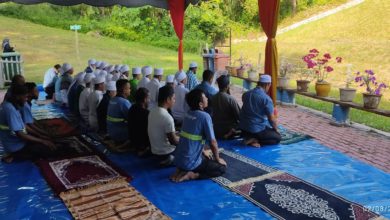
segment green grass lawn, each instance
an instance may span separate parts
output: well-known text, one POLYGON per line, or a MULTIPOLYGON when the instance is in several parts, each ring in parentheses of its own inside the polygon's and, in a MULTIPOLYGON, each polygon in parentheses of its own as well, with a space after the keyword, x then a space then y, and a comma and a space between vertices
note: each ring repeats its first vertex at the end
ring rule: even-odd
MULTIPOLYGON (((164 68, 166 74, 174 74, 177 70, 177 51, 165 49, 132 42, 126 42, 105 37, 99 37, 79 34, 80 56, 80 60, 77 59, 75 48, 75 32, 47 27, 29 22, 0 16, 0 38, 8 36, 11 40, 11 44, 16 47, 16 50, 21 53, 24 60, 24 69, 25 75, 28 81, 42 82, 45 71, 57 63, 70 62, 74 67, 76 72, 83 71, 89 58, 94 58, 98 60, 104 60, 112 64, 127 64, 131 67, 137 66, 150 65, 156 67, 164 68)), ((186 69, 191 61, 196 61, 202 66, 201 57, 196 54, 184 53, 184 66, 186 69)))
MULTIPOLYGON (((390 85, 390 58, 389 54, 390 48, 390 1, 376 0, 366 0, 361 4, 327 17, 302 26, 298 28, 277 36, 278 51, 280 56, 299 59, 311 49, 316 48, 322 52, 328 52, 335 56, 340 56, 344 58, 343 65, 335 66, 335 71, 330 74, 329 80, 335 87, 341 87, 344 83, 346 76, 346 64, 351 62, 353 71, 368 69, 373 69, 377 74, 379 80, 384 82, 390 85)), ((265 42, 243 42, 233 44, 232 52, 234 61, 241 55, 252 63, 256 64, 260 52, 264 60, 264 54, 265 42)), ((390 89, 386 89, 384 97, 384 101, 390 101, 390 89)))

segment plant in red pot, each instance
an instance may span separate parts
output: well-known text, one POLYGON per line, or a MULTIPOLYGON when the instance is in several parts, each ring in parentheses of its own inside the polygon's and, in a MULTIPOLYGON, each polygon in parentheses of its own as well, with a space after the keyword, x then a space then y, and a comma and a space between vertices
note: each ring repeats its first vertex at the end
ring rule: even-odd
POLYGON ((380 83, 378 82, 374 72, 371 70, 366 70, 363 72, 358 72, 356 73, 355 82, 359 83, 360 88, 361 87, 365 87, 366 91, 363 95, 363 103, 365 108, 372 109, 376 109, 378 106, 380 102, 382 95, 382 90, 386 89, 389 86, 384 83, 380 83))

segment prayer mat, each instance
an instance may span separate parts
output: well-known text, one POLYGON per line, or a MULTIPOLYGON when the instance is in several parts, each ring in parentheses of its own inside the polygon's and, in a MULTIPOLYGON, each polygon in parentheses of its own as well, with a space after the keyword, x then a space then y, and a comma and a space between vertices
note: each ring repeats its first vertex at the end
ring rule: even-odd
POLYGON ((301 141, 306 140, 312 138, 308 135, 302 134, 290 131, 286 129, 282 128, 279 127, 279 131, 281 135, 282 139, 280 143, 280 144, 285 145, 296 143, 301 141))
POLYGON ((57 149, 56 149, 54 154, 53 154, 52 158, 57 158, 72 157, 86 155, 96 154, 97 151, 95 150, 94 146, 86 141, 83 137, 84 136, 73 136, 69 137, 59 138, 55 139, 54 143, 57 149))
POLYGON ((93 186, 61 193, 60 196, 68 208, 72 215, 77 220, 81 219, 90 220, 100 219, 115 220, 123 219, 142 220, 167 220, 171 218, 164 214, 155 206, 143 196, 133 187, 129 186, 125 180, 115 180, 110 182, 93 186))
POLYGON ((64 118, 56 118, 54 119, 46 119, 40 120, 35 122, 36 126, 47 132, 48 136, 52 137, 53 138, 66 137, 79 135, 80 133, 77 123, 76 125, 72 125, 69 121, 64 118))
POLYGON ((223 176, 212 179, 227 188, 241 195, 273 216, 278 219, 300 220, 313 219, 327 219, 332 220, 341 219, 364 220, 378 220, 384 218, 360 205, 340 197, 330 192, 296 177, 282 171, 271 168, 256 161, 226 150, 221 150, 220 155, 228 164, 226 172, 223 176))
POLYGON ((57 160, 39 160, 37 164, 41 170, 47 182, 53 189, 56 194, 72 189, 76 189, 107 182, 117 179, 122 179, 131 180, 131 178, 128 174, 117 167, 104 157, 104 155, 90 155, 80 157, 57 160))

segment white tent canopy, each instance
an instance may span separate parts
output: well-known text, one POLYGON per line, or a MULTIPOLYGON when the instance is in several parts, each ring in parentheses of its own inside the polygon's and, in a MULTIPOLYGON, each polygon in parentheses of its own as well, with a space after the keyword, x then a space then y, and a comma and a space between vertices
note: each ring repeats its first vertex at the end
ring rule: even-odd
MULTIPOLYGON (((126 7, 139 7, 147 5, 151 6, 166 9, 170 9, 168 4, 169 0, 0 0, 0 3, 9 2, 13 2, 21 4, 31 4, 48 3, 56 5, 69 6, 74 5, 83 4, 100 7, 104 7, 116 5, 120 5, 126 7)), ((182 0, 186 2, 186 6, 191 3, 192 4, 196 4, 200 0, 182 0)))

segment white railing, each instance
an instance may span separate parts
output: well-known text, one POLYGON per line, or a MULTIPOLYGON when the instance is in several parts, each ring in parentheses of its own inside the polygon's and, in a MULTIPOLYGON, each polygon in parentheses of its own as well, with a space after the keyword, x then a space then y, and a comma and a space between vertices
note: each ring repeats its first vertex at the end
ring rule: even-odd
POLYGON ((4 88, 4 84, 7 82, 11 82, 13 76, 19 74, 23 75, 23 62, 22 58, 19 53, 3 53, 2 55, 1 53, 0 64, 0 88, 4 88))

